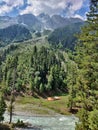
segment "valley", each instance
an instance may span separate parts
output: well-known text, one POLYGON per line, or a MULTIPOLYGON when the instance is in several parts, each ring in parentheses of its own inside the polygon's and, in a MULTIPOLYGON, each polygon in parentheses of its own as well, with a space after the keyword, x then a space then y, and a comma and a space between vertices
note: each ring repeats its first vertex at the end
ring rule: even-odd
POLYGON ((94 0, 89 0, 89 6, 85 0, 81 1, 73 0, 69 1, 65 0, 56 1, 58 3, 55 7, 55 1, 40 1, 23 0, 19 1, 5 0, 1 0, 0 3, 0 130, 68 130, 98 130, 98 1, 94 0), (43 13, 45 9, 46 13, 43 13))

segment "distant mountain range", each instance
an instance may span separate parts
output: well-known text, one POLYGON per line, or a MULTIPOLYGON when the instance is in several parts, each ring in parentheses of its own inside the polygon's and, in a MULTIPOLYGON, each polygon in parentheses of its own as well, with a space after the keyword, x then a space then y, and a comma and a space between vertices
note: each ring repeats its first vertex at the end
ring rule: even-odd
POLYGON ((74 23, 82 22, 84 21, 78 18, 66 18, 62 17, 59 15, 54 15, 50 17, 48 14, 41 13, 43 14, 37 15, 39 16, 35 16, 32 14, 28 14, 20 15, 16 17, 2 16, 0 16, 0 28, 5 28, 14 24, 21 24, 25 26, 31 31, 36 30, 34 31, 38 30, 36 31, 42 31, 44 29, 48 29, 52 30, 57 28, 66 26, 66 25, 74 23))
MULTIPOLYGON (((35 16, 32 14, 28 14, 20 15, 16 17, 2 16, 0 16, 0 44, 2 44, 2 42, 8 44, 12 42, 17 42, 27 40, 32 38, 32 33, 35 32, 43 32, 45 30, 50 30, 54 32, 49 36, 49 42, 53 42, 58 44, 58 42, 62 42, 66 48, 65 41, 67 39, 68 41, 68 38, 72 35, 69 35, 79 31, 80 28, 78 27, 81 26, 84 22, 84 21, 78 18, 66 18, 59 16, 61 15, 56 15, 50 16, 47 14, 43 13, 39 14, 41 15, 35 16), (65 38, 64 37, 64 36, 68 36, 69 37, 65 38), (63 32, 63 34, 64 35, 59 34, 63 32), (55 33, 58 34, 56 37, 55 33), (73 32, 73 33, 70 33, 70 31, 73 32), (55 30, 56 28, 56 32, 55 30), (71 29, 72 28, 74 29, 71 29), (63 28, 63 31, 62 30, 63 28), (60 41, 57 41, 58 40, 60 41)), ((70 41, 70 39, 69 42, 67 42, 67 45, 70 41)))
POLYGON ((40 22, 41 20, 44 29, 53 29, 51 30, 58 28, 63 27, 67 25, 80 22, 80 23, 84 21, 78 18, 66 18, 62 17, 59 15, 53 15, 51 18, 49 15, 42 13, 44 14, 40 14, 37 18, 39 19, 40 22))

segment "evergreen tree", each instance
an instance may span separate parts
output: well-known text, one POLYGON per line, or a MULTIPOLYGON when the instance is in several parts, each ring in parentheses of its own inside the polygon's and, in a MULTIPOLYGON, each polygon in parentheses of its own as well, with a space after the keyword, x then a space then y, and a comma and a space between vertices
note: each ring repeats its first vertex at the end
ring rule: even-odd
POLYGON ((14 108, 13 104, 15 100, 14 93, 12 91, 10 99, 10 104, 8 108, 8 110, 10 114, 10 119, 9 123, 12 123, 12 119, 13 111, 14 108))
POLYGON ((4 98, 1 94, 0 101, 0 122, 4 120, 4 119, 3 115, 6 110, 6 105, 4 99, 4 98))
POLYGON ((6 74, 7 72, 6 81, 7 85, 6 83, 7 87, 9 87, 10 88, 11 96, 9 109, 10 115, 10 119, 9 123, 13 122, 12 121, 12 116, 13 108, 13 104, 15 97, 14 98, 15 85, 17 81, 16 72, 17 72, 18 58, 17 56, 12 56, 14 57, 9 57, 6 62, 5 68, 7 68, 6 71, 7 69, 6 74))
POLYGON ((69 61, 67 67, 67 83, 69 95, 69 100, 68 105, 70 113, 75 105, 76 94, 78 90, 77 89, 76 83, 77 75, 77 71, 78 71, 76 63, 72 61, 69 61))
MULTIPOLYGON (((88 120, 91 119, 92 114, 89 113, 93 113, 95 109, 98 109, 98 94, 97 96, 98 90, 98 0, 90 0, 90 10, 88 14, 87 15, 87 23, 82 29, 82 31, 80 35, 79 36, 79 42, 76 48, 77 54, 76 58, 76 62, 78 65, 78 69, 79 69, 77 77, 77 81, 76 85, 77 85, 79 90, 78 93, 80 97, 80 101, 81 101, 80 105, 82 108, 82 109, 79 113, 80 121, 81 123, 77 125, 77 130, 94 130, 94 126, 91 124, 93 124, 93 120, 88 120)), ((98 121, 97 123, 96 121, 94 125, 98 126, 97 125, 98 121)))
POLYGON ((39 89, 41 94, 42 93, 44 92, 44 86, 41 82, 40 87, 39 89))
POLYGON ((95 108, 94 110, 90 112, 88 120, 89 124, 89 128, 92 130, 97 130, 98 128, 98 109, 96 110, 95 108))

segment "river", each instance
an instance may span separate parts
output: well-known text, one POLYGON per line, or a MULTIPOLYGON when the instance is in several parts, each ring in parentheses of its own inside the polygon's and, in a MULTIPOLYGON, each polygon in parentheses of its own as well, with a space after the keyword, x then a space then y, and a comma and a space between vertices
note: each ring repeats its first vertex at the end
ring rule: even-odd
MULTIPOLYGON (((31 124, 32 124, 32 128, 20 129, 18 130, 75 130, 75 122, 76 122, 78 121, 78 117, 77 119, 74 115, 68 116, 64 116, 62 115, 50 117, 51 116, 36 116, 28 115, 30 116, 26 115, 13 115, 13 122, 17 122, 18 119, 25 121, 23 122, 27 122, 31 124)), ((9 121, 9 117, 8 113, 5 113, 4 118, 5 116, 5 122, 8 122, 9 121)))

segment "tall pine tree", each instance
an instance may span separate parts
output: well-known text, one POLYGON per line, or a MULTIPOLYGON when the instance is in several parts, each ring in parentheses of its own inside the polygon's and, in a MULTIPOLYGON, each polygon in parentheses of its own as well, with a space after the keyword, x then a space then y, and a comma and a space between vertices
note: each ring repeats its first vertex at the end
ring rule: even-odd
POLYGON ((79 36, 79 42, 76 48, 77 55, 76 58, 76 62, 78 65, 78 70, 79 68, 77 79, 77 85, 79 90, 80 102, 81 100, 80 104, 82 108, 81 109, 79 112, 79 118, 81 123, 78 124, 76 129, 79 130, 97 130, 98 128, 98 122, 96 122, 96 120, 94 125, 92 125, 95 119, 98 120, 98 116, 95 117, 91 115, 94 114, 94 115, 98 113, 98 0, 90 0, 90 10, 87 15, 87 21, 86 25, 82 28, 82 31, 80 35, 79 36))

